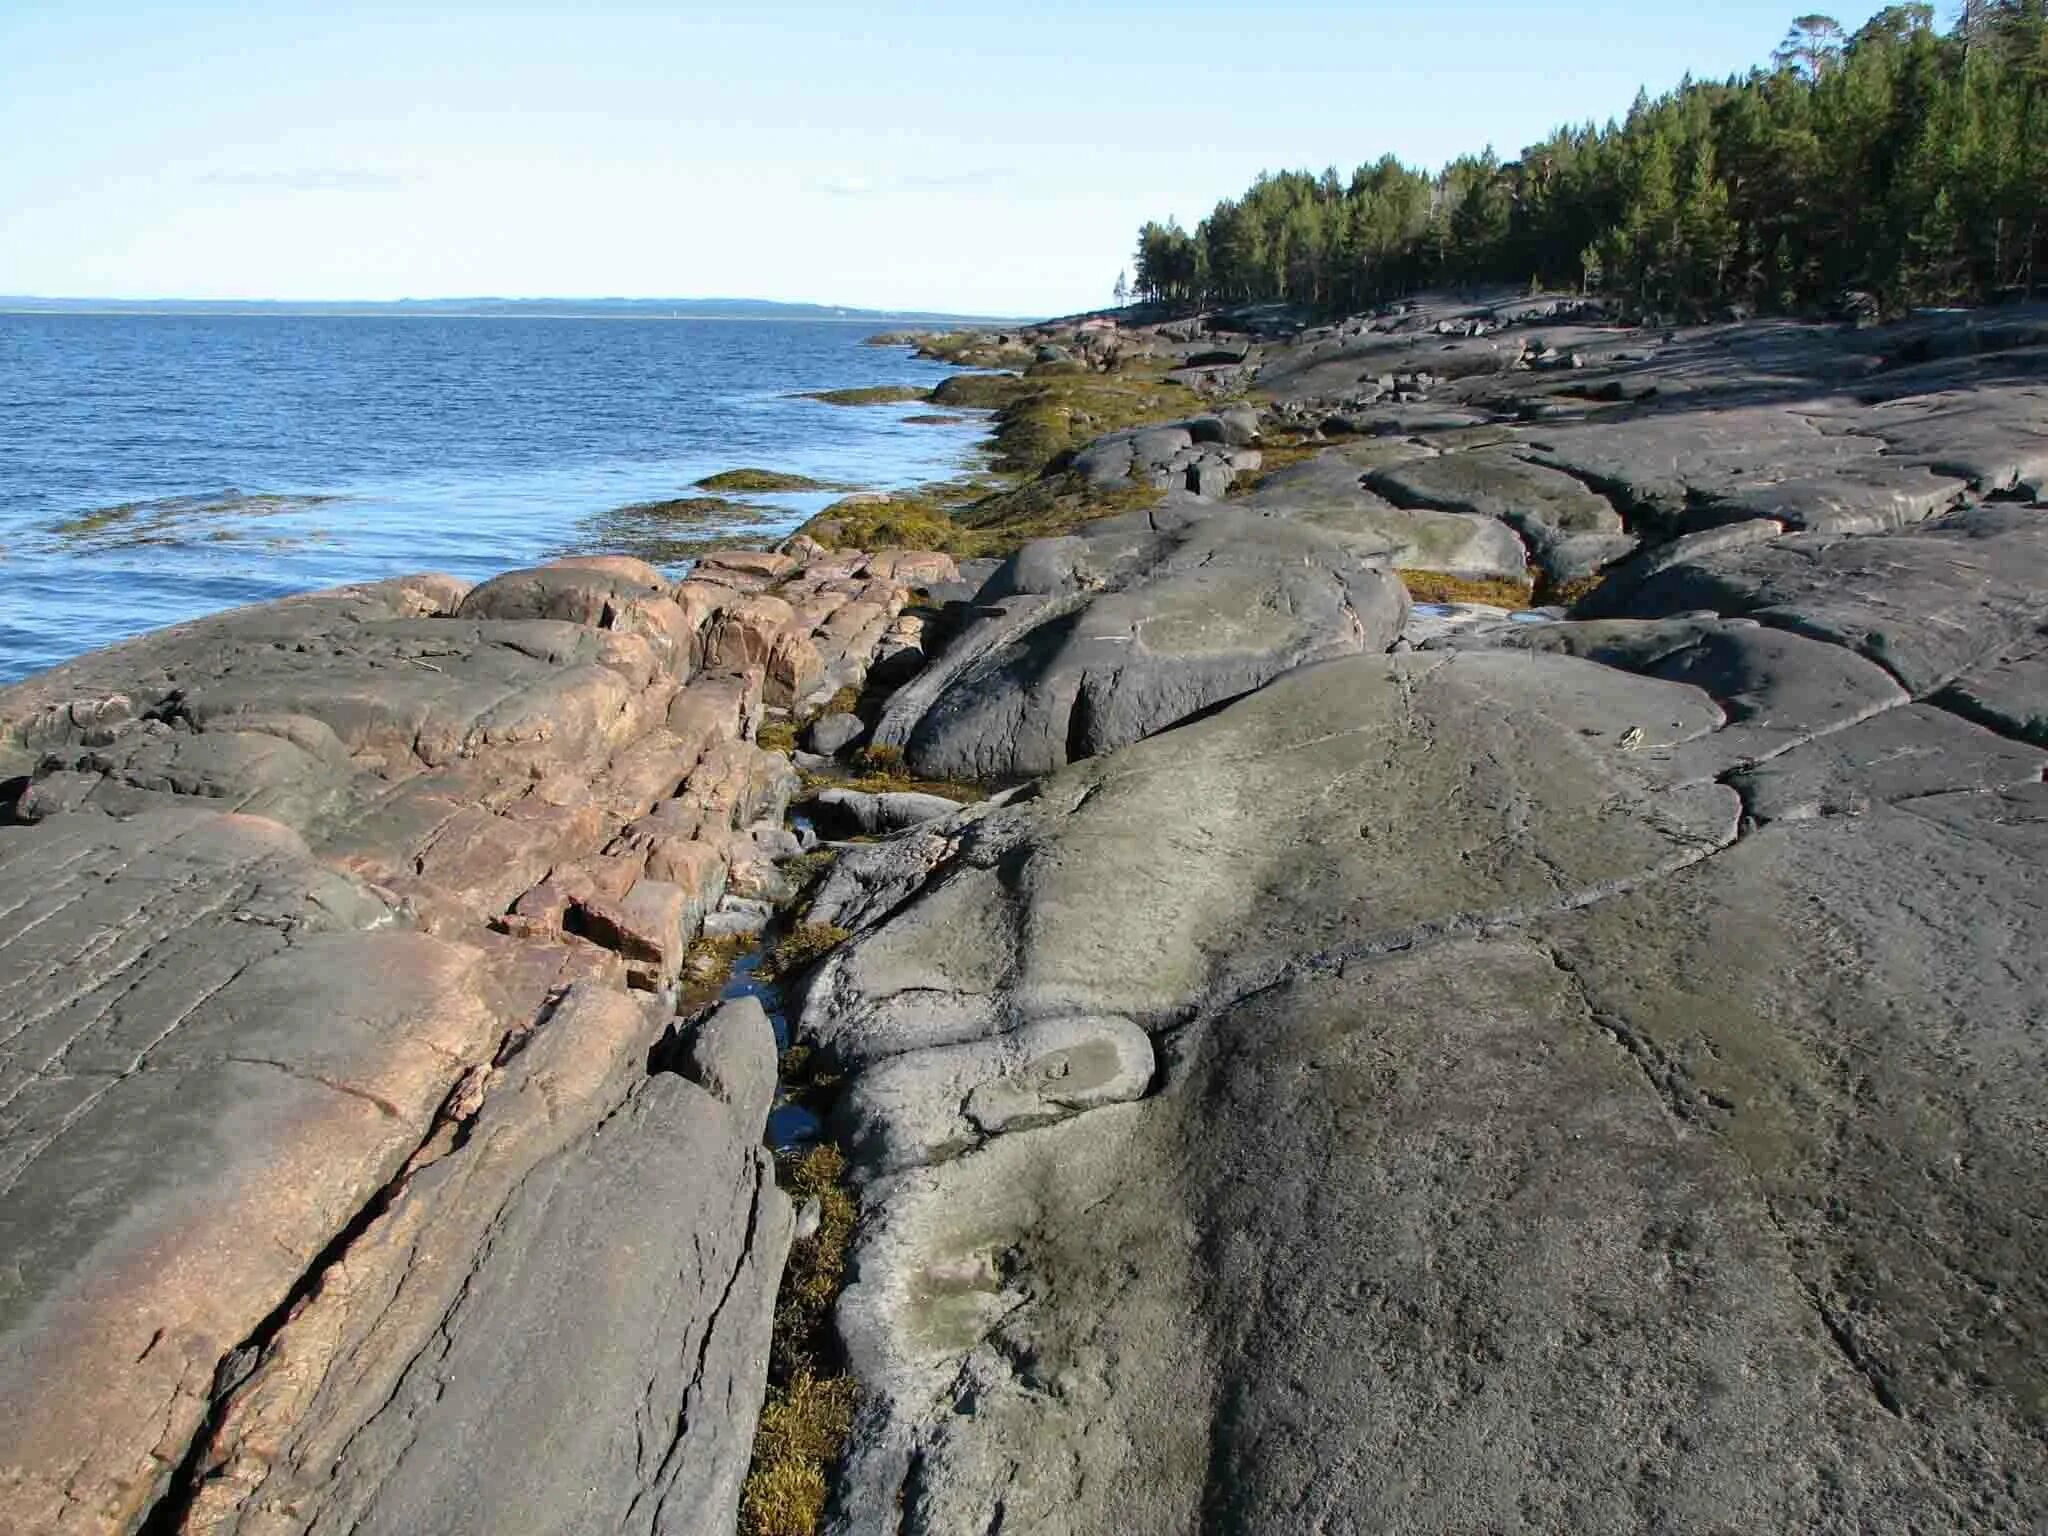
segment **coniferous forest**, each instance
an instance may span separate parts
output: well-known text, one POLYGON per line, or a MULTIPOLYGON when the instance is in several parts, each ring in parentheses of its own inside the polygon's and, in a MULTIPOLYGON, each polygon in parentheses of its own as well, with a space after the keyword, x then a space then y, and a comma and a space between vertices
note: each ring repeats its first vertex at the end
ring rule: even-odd
POLYGON ((1337 171, 1263 173, 1240 198, 1223 200, 1191 233, 1172 221, 1141 230, 1134 288, 1139 296, 1180 306, 1284 300, 1328 310, 1353 310, 1436 285, 1514 282, 1611 296, 1640 312, 1691 317, 1732 306, 1791 312, 1830 307, 1845 293, 1866 293, 1888 311, 2048 290, 2048 0, 1970 0, 1944 33, 1930 4, 1893 5, 1851 36, 1826 15, 1799 17, 1766 68, 1721 83, 1687 81, 1657 100, 1640 94, 1625 121, 1563 128, 1505 163, 1492 150, 1458 159, 1433 176, 1386 156, 1342 178, 1337 171))

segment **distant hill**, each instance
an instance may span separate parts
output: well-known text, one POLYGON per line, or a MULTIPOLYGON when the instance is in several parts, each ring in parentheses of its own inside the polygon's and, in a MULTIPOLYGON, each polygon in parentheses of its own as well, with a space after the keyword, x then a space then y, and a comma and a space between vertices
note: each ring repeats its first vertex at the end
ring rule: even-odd
POLYGON ((348 315, 353 316, 474 316, 624 318, 842 320, 851 322, 986 323, 992 318, 734 298, 662 299, 590 298, 548 298, 514 299, 491 297, 398 300, 389 302, 311 302, 260 300, 139 300, 41 297, 0 295, 0 313, 111 313, 348 315))

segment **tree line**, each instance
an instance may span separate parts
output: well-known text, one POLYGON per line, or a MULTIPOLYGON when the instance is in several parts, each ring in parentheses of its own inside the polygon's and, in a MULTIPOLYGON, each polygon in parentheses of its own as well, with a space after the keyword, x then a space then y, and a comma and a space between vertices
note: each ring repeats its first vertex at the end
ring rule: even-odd
POLYGON ((1851 36, 1825 15, 1799 17, 1768 67, 1718 83, 1687 81, 1657 100, 1640 93, 1625 121, 1563 128, 1506 163, 1490 149, 1428 175, 1388 155, 1342 179, 1336 171, 1263 173, 1240 198, 1223 200, 1191 233, 1172 220, 1142 227, 1132 288, 1140 298, 1184 306, 1286 300, 1325 310, 1356 310, 1432 286, 1512 282, 1614 296, 1641 312, 1692 316, 1732 305, 1793 312, 1831 305, 1846 291, 1867 292, 1890 310, 2048 290, 2048 0, 1968 0, 1951 30, 1940 32, 1930 4, 1893 5, 1851 36))

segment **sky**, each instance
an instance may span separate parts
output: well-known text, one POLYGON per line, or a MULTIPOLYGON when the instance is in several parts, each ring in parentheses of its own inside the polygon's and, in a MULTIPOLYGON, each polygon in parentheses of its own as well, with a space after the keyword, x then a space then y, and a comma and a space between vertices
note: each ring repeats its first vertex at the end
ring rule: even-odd
MULTIPOLYGON (((954 3, 548 4, 187 4, 174 0, 0 0, 0 294, 108 298, 745 297, 1008 316, 1065 313, 1105 304, 1144 219, 1174 215, 1189 225, 1263 169, 1351 167, 1390 152, 1427 167, 1490 144, 1509 156, 1554 126, 1624 114, 1637 89, 1729 74, 1765 61, 1799 7, 1779 0, 1582 0, 1544 6, 1495 0, 1328 4, 1281 0, 958 0, 954 3)), ((1852 30, 1878 7, 1835 11, 1852 30)))

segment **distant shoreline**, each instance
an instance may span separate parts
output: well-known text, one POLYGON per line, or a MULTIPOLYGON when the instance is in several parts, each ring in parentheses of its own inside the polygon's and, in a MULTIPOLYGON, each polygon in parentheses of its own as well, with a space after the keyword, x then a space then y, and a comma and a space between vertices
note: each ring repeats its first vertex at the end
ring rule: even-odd
POLYGON ((754 301, 726 301, 732 308, 710 308, 712 301, 444 300, 373 302, 229 300, 223 301, 43 299, 26 296, 0 296, 0 315, 86 315, 220 317, 566 319, 821 321, 851 324, 897 324, 978 326, 1020 323, 998 317, 955 316, 929 312, 873 310, 754 301))

